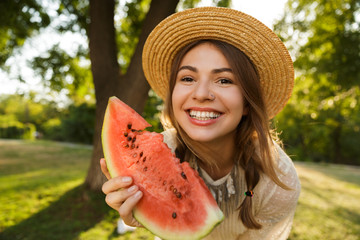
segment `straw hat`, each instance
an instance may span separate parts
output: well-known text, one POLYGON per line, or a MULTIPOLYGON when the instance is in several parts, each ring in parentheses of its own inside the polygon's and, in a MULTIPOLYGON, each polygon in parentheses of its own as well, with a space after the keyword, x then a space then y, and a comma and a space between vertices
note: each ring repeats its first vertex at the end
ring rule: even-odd
POLYGON ((250 58, 255 66, 259 74, 263 93, 268 114, 270 118, 274 117, 284 107, 290 96, 294 85, 294 74, 293 63, 287 49, 275 33, 265 25, 256 19, 246 14, 239 11, 227 8, 211 7, 202 7, 187 10, 173 14, 158 24, 150 34, 144 46, 143 53, 143 68, 145 76, 153 90, 163 99, 165 99, 168 91, 171 67, 174 58, 178 51, 191 42, 202 39, 212 39, 224 41, 238 48, 250 58))

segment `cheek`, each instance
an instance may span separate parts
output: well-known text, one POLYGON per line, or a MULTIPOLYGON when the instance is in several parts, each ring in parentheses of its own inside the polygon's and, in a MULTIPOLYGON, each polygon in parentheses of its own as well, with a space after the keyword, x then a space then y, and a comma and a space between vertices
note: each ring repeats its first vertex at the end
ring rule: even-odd
POLYGON ((178 98, 179 92, 176 87, 175 85, 172 95, 172 100, 171 100, 172 102, 172 106, 175 113, 176 108, 177 109, 179 97, 178 98))
POLYGON ((242 116, 247 114, 247 112, 244 106, 244 99, 243 95, 241 91, 237 89, 233 89, 235 90, 229 92, 225 95, 227 104, 226 104, 231 111, 241 119, 242 116))
POLYGON ((172 106, 174 115, 176 119, 178 119, 181 108, 182 103, 181 102, 181 91, 175 86, 174 90, 172 94, 172 106))
POLYGON ((174 111, 179 110, 186 100, 187 98, 186 88, 185 90, 184 87, 183 87, 179 85, 175 85, 172 95, 172 100, 174 111))

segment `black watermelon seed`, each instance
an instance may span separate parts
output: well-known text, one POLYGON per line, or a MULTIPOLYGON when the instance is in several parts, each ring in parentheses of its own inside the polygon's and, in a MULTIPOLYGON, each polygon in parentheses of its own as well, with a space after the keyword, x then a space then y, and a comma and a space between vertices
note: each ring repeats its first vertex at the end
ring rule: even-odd
POLYGON ((143 155, 143 152, 140 152, 140 157, 144 156, 143 155))
POLYGON ((128 133, 126 132, 124 132, 124 136, 127 137, 128 135, 128 133))
POLYGON ((136 138, 136 136, 134 136, 134 139, 133 137, 132 142, 135 142, 136 138))
POLYGON ((187 178, 184 172, 181 172, 181 176, 185 179, 187 179, 187 178))
POLYGON ((143 162, 147 161, 146 160, 146 155, 143 159, 143 162))
POLYGON ((175 219, 177 216, 176 212, 173 212, 172 214, 172 218, 175 219))
POLYGON ((123 146, 126 148, 129 148, 129 145, 127 144, 123 146))
POLYGON ((127 126, 129 130, 130 128, 131 130, 132 125, 130 122, 127 126))
POLYGON ((137 130, 133 129, 130 130, 133 132, 137 132, 137 130))
POLYGON ((131 136, 128 136, 127 139, 129 141, 133 140, 132 139, 131 136))
POLYGON ((182 194, 179 192, 177 192, 176 195, 177 198, 181 199, 182 198, 182 194))

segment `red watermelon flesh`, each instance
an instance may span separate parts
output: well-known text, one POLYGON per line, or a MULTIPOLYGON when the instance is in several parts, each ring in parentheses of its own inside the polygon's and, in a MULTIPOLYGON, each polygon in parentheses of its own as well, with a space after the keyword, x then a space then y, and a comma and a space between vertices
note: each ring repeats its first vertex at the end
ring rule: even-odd
POLYGON ((196 171, 191 168, 187 162, 181 163, 174 155, 164 142, 161 134, 145 131, 144 129, 150 126, 140 115, 116 97, 111 97, 106 110, 102 132, 102 139, 104 154, 109 171, 112 177, 121 176, 131 176, 138 187, 143 192, 143 196, 133 211, 134 217, 149 230, 159 237, 166 239, 199 239, 207 235, 218 224, 223 220, 223 215, 205 184, 196 171))

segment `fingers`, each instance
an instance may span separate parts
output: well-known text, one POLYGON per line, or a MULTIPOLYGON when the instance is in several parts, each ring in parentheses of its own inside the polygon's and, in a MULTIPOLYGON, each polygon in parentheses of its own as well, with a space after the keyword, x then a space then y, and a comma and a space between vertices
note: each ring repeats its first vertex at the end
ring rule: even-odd
POLYGON ((125 188, 131 185, 132 181, 132 179, 131 177, 123 176, 121 177, 117 177, 110 179, 106 182, 104 183, 102 187, 102 191, 106 194, 117 191, 120 189, 125 188))
MULTIPOLYGON (((107 194, 105 200, 108 205, 116 210, 119 210, 122 205, 138 191, 138 187, 134 185, 133 186, 129 188, 125 188, 117 191, 111 192, 107 194)), ((128 212, 125 212, 125 216, 127 213, 128 212)))
POLYGON ((134 218, 132 212, 133 209, 136 205, 143 195, 141 191, 138 191, 138 189, 136 186, 132 186, 136 188, 133 189, 129 188, 128 190, 132 192, 132 195, 128 198, 124 202, 119 208, 119 210, 118 210, 121 217, 126 224, 132 226, 141 226, 134 218))
POLYGON ((101 169, 103 173, 106 177, 108 179, 112 178, 111 177, 107 167, 106 162, 104 158, 102 158, 101 157, 100 162, 101 169))
POLYGON ((127 189, 123 189, 118 191, 109 193, 106 197, 105 200, 108 205, 119 212, 120 216, 127 225, 132 226, 141 227, 139 226, 143 226, 135 220, 133 217, 132 211, 133 209, 136 205, 143 195, 141 191, 139 191, 137 186, 133 185, 133 186, 127 189))
POLYGON ((143 193, 139 190, 138 186, 134 185, 130 186, 133 182, 130 177, 117 177, 107 181, 103 186, 102 190, 106 195, 105 201, 109 206, 118 211, 121 217, 126 224, 132 226, 142 226, 133 218, 132 211, 136 205, 143 195, 143 193))

